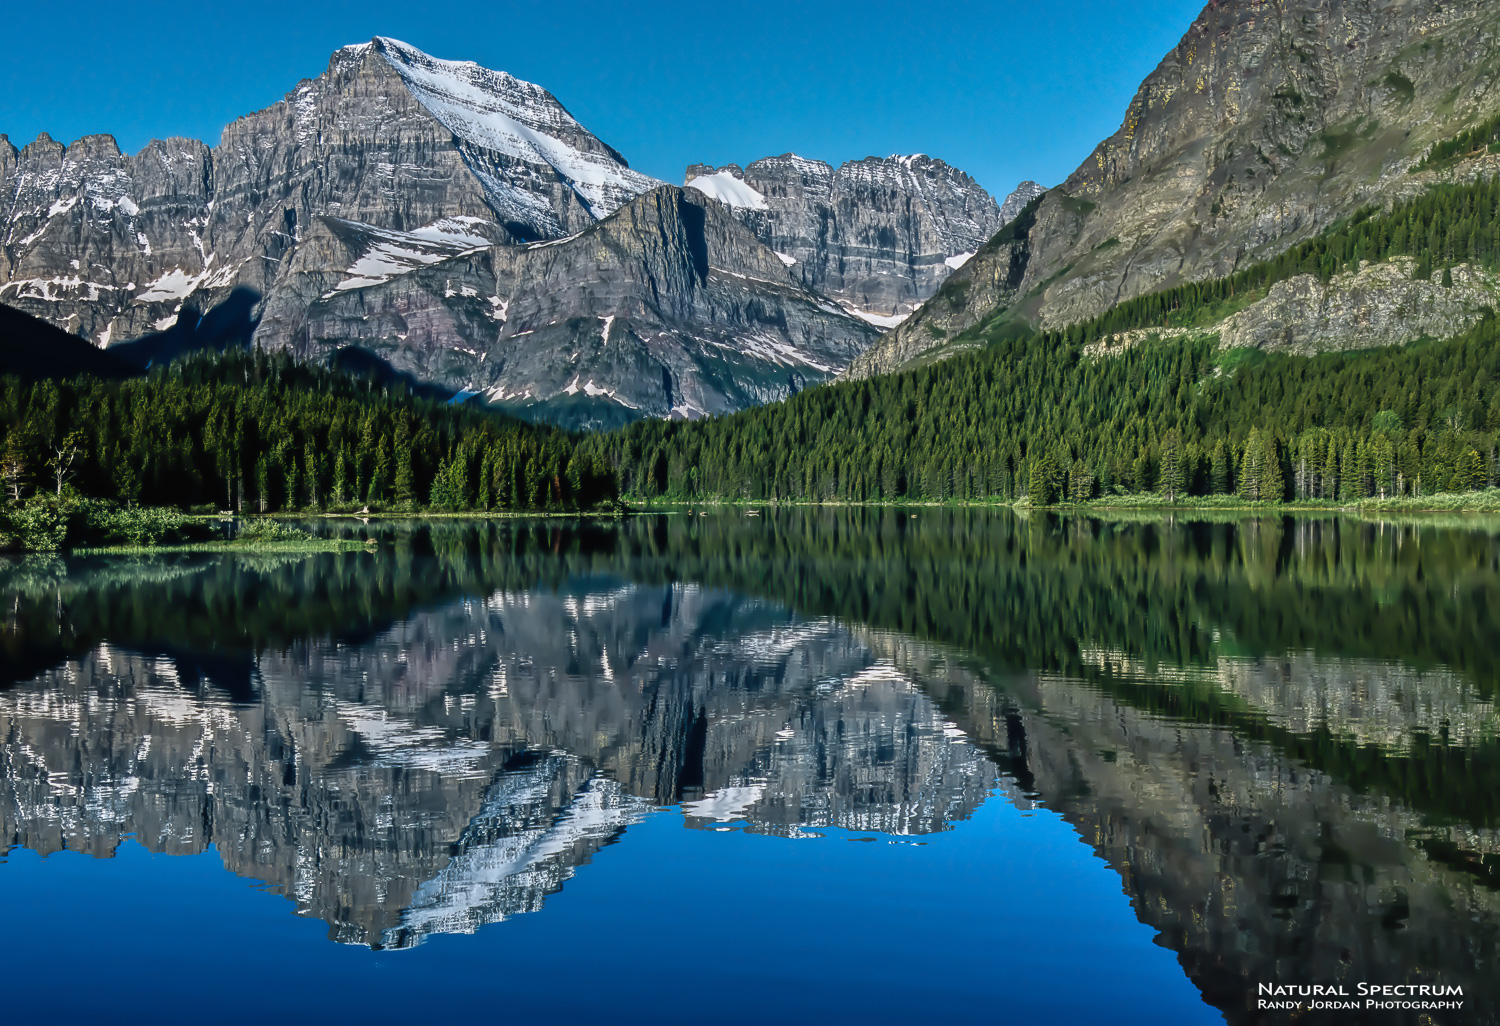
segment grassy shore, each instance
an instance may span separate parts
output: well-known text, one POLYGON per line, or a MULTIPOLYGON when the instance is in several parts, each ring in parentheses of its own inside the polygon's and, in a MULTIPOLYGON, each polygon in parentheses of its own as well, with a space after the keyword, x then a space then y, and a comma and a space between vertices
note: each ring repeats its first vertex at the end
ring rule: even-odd
POLYGON ((226 553, 247 554, 313 554, 334 551, 363 551, 373 547, 373 541, 311 537, 301 540, 233 540, 189 542, 157 545, 125 545, 82 547, 69 550, 69 554, 80 556, 226 553))
POLYGON ((941 508, 1007 508, 1019 510, 1080 511, 1132 510, 1170 512, 1215 511, 1267 514, 1298 513, 1455 512, 1500 513, 1500 487, 1484 491, 1352 500, 1299 500, 1276 502, 1254 502, 1235 495, 1177 496, 1174 500, 1157 493, 1135 493, 1106 496, 1075 503, 1060 503, 1043 506, 1032 505, 1027 499, 956 500, 834 501, 718 498, 690 500, 632 499, 632 512, 664 512, 720 506, 746 509, 804 507, 941 508))

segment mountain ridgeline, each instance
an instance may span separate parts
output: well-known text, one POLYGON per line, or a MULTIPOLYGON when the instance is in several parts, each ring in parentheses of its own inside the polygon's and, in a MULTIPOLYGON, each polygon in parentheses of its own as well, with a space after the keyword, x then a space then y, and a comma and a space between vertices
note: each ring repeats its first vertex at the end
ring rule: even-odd
POLYGON ((837 167, 789 154, 754 161, 745 167, 694 165, 687 170, 686 185, 723 201, 762 242, 771 247, 804 285, 832 297, 858 316, 882 326, 900 322, 926 300, 953 268, 959 267, 1042 189, 1035 182, 1024 182, 1000 206, 968 175, 928 155, 862 159, 837 167))
POLYGON ((216 147, 185 138, 154 141, 136 155, 123 154, 110 136, 94 135, 65 146, 45 135, 19 150, 0 136, 0 301, 104 347, 169 332, 240 295, 253 296, 255 316, 243 325, 243 340, 317 359, 352 348, 426 384, 469 394, 528 418, 599 429, 640 417, 700 417, 775 400, 835 376, 879 334, 867 319, 908 311, 1000 225, 1000 205, 963 173, 926 157, 875 158, 846 165, 819 201, 837 206, 838 230, 817 259, 782 238, 789 231, 809 235, 807 220, 761 236, 737 217, 734 203, 713 203, 637 172, 542 88, 469 62, 440 60, 391 38, 337 50, 323 74, 300 83, 282 101, 230 123, 216 147), (817 265, 814 274, 776 254, 783 242, 817 265))
MULTIPOLYGON (((951 277, 919 313, 883 338, 850 371, 857 376, 885 372, 962 351, 954 337, 996 316, 1029 328, 1054 329, 1095 317, 1122 301, 1175 285, 1224 277, 1318 234, 1364 207, 1391 205, 1436 185, 1493 175, 1500 161, 1484 147, 1450 143, 1500 113, 1500 88, 1493 72, 1500 63, 1500 12, 1483 0, 1287 0, 1218 0, 1209 4, 1139 88, 1115 134, 1100 143, 1074 173, 1040 200, 1024 233, 983 250, 951 277)), ((1335 296, 1302 297, 1313 304, 1370 305, 1359 283, 1335 296)), ((1328 332, 1311 323, 1298 326, 1313 349, 1328 332)))

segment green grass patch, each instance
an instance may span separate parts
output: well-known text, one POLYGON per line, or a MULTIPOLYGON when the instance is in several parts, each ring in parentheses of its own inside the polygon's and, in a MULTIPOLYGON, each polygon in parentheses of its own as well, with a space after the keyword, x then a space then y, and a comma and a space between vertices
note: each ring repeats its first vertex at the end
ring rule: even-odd
POLYGON ((1263 350, 1253 347, 1235 347, 1222 350, 1217 360, 1217 365, 1221 371, 1227 374, 1232 374, 1239 370, 1258 367, 1264 364, 1268 358, 1267 353, 1263 350))
POLYGON ((237 539, 151 546, 128 545, 83 547, 72 550, 72 554, 80 556, 122 555, 261 553, 296 554, 313 554, 336 551, 353 551, 366 550, 372 547, 368 542, 349 539, 316 538, 309 536, 306 540, 266 541, 237 539))
POLYGON ((1082 217, 1086 217, 1097 208, 1097 204, 1086 199, 1059 193, 1060 203, 1064 208, 1082 217))
POLYGON ((1402 103, 1409 102, 1414 98, 1415 92, 1414 82, 1398 71, 1390 71, 1384 77, 1383 82, 1402 103))

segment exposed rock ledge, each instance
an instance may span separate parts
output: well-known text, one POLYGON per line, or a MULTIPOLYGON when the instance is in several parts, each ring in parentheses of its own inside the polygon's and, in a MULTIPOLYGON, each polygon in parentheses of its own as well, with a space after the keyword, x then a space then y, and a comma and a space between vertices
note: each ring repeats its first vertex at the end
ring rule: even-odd
POLYGON ((1444 271, 1434 271, 1429 278, 1417 278, 1413 258, 1400 257, 1377 264, 1363 263, 1358 270, 1335 275, 1326 286, 1315 275, 1300 275, 1273 285, 1266 297, 1212 326, 1193 328, 1146 328, 1117 333, 1088 346, 1084 352, 1093 356, 1116 355, 1150 337, 1176 338, 1217 334, 1222 348, 1256 348, 1301 354, 1374 348, 1408 343, 1425 337, 1444 338, 1459 334, 1481 320, 1485 308, 1500 306, 1500 275, 1464 263, 1451 269, 1451 285, 1443 285, 1444 271))

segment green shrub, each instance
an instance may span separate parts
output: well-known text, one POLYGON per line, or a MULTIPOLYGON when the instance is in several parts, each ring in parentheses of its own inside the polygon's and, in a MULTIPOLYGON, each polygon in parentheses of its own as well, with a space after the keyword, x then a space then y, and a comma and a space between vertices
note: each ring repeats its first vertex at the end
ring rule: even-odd
POLYGON ((153 546, 180 539, 185 535, 186 518, 177 510, 160 507, 138 507, 126 509, 117 508, 99 510, 88 524, 87 532, 94 540, 105 542, 117 541, 139 546, 153 546))
POLYGON ((236 540, 242 542, 303 542, 313 540, 313 536, 305 531, 274 520, 252 520, 242 524, 236 536, 236 540))
POLYGON ((0 536, 9 537, 9 547, 36 552, 59 551, 78 547, 115 545, 152 546, 184 540, 194 533, 192 523, 176 509, 155 507, 123 508, 109 501, 40 494, 19 505, 0 510, 0 536))
POLYGON ((6 533, 12 535, 21 548, 28 551, 47 552, 63 549, 68 531, 68 518, 61 503, 54 501, 34 501, 8 510, 6 533))

